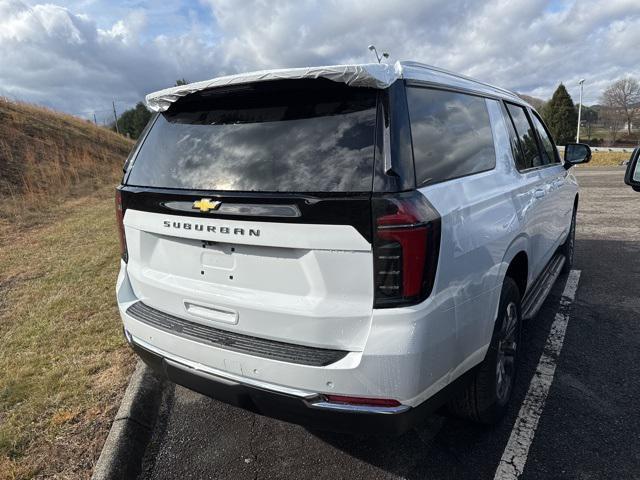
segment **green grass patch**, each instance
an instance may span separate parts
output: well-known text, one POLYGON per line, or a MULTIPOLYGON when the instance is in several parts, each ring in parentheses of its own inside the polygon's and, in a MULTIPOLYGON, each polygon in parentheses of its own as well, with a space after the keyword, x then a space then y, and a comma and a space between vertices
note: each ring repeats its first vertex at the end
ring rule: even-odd
POLYGON ((86 478, 104 440, 121 394, 133 367, 133 357, 122 338, 120 321, 115 301, 115 281, 119 264, 119 250, 115 224, 112 191, 109 189, 93 196, 68 202, 46 216, 47 222, 14 233, 5 224, 0 239, 0 397, 0 479, 32 478, 39 475, 60 478, 86 478))

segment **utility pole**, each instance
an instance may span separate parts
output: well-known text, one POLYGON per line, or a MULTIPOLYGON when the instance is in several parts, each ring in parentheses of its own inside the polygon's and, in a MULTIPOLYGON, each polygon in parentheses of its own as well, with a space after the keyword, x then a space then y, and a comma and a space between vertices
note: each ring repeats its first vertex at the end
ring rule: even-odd
POLYGON ((119 129, 117 121, 117 115, 115 105, 115 100, 113 100, 112 103, 114 116, 116 131, 119 135, 119 129))
POLYGON ((582 106, 583 90, 583 85, 586 79, 582 79, 579 81, 580 89, 579 105, 577 131, 576 142, 576 143, 580 143, 580 135, 581 115, 582 106))

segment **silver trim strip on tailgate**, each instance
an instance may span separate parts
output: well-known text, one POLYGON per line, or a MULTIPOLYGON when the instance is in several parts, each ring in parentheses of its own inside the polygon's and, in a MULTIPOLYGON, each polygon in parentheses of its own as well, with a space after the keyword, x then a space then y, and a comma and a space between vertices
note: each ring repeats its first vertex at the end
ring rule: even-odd
MULTIPOLYGON (((218 215, 253 216, 291 218, 300 217, 301 213, 297 205, 261 204, 233 203, 223 203, 216 209, 209 212, 218 215)), ((165 207, 177 211, 190 212, 199 211, 193 207, 193 202, 185 201, 170 201, 162 203, 165 207)))

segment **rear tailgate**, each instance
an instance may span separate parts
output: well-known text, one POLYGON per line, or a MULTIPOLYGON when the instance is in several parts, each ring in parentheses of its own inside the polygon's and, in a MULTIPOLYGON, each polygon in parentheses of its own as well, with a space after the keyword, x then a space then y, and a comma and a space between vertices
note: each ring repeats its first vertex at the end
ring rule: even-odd
POLYGON ((353 351, 362 350, 368 334, 373 304, 373 267, 370 238, 370 194, 320 197, 304 196, 274 197, 254 195, 248 198, 216 197, 221 204, 249 211, 256 206, 262 212, 298 211, 299 217, 230 216, 202 213, 190 208, 201 196, 124 187, 122 193, 125 215, 124 220, 128 251, 127 271, 136 296, 151 307, 196 322, 254 336, 305 345, 353 351))
POLYGON ((371 208, 378 92, 319 79, 260 83, 200 92, 183 97, 157 117, 127 171, 122 192, 125 231, 128 248, 128 272, 135 294, 151 307, 187 319, 235 332, 291 343, 352 351, 363 349, 369 329, 373 303, 373 265, 371 247, 371 208))

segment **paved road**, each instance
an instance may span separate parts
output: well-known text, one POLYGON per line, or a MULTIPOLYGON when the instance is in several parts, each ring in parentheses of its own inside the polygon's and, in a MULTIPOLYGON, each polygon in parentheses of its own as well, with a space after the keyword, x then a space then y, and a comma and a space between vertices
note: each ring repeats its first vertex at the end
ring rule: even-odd
MULTIPOLYGON (((581 270, 576 299, 569 308, 570 319, 555 374, 521 478, 526 479, 551 478, 640 478, 640 195, 623 184, 623 169, 578 169, 582 187, 578 225, 576 269, 581 270)), ((435 415, 400 438, 361 438, 308 431, 301 427, 258 416, 214 401, 179 387, 169 388, 165 393, 163 412, 145 461, 144 479, 241 479, 245 478, 384 479, 493 479, 503 454, 560 304, 565 278, 559 281, 536 319, 528 324, 524 366, 515 393, 517 401, 507 418, 498 427, 486 428, 435 415)))

